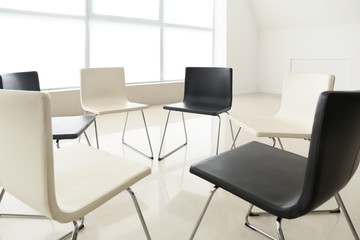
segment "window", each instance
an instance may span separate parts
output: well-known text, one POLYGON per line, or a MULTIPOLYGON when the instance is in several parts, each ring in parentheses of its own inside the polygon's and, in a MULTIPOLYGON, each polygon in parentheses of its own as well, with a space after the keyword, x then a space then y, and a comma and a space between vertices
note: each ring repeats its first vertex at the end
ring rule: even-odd
POLYGON ((39 71, 41 89, 75 87, 79 86, 80 69, 86 67, 105 67, 124 66, 127 83, 138 83, 183 80, 186 66, 213 66, 214 13, 214 0, 0 0, 0 28, 2 32, 0 43, 0 73, 20 71, 39 71))
POLYGON ((159 16, 159 0, 93 0, 93 5, 92 9, 94 14, 98 14, 123 17, 145 19, 154 20, 158 20, 159 16))
POLYGON ((160 74, 160 31, 159 27, 128 23, 118 22, 112 22, 95 20, 90 22, 90 67, 109 67, 122 66, 125 70, 125 78, 127 83, 146 82, 160 81, 159 72, 160 74))

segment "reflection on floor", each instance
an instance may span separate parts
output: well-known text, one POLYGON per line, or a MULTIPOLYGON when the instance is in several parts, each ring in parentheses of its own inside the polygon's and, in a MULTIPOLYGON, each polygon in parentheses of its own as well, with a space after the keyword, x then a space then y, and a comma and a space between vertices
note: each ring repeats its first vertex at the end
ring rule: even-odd
MULTIPOLYGON (((137 196, 153 240, 188 239, 205 202, 212 185, 189 173, 189 165, 215 154, 218 121, 216 117, 189 114, 185 114, 188 137, 188 145, 160 162, 156 159, 152 161, 121 144, 121 137, 125 114, 112 114, 98 117, 98 121, 100 148, 122 157, 149 165, 152 169, 152 174, 132 187, 137 196)), ((85 228, 79 234, 78 240, 113 239, 146 239, 131 199, 128 193, 124 192, 85 217, 85 228)), ((220 189, 214 197, 199 229, 195 239, 217 240, 222 239, 267 239, 244 226, 244 219, 248 206, 246 202, 220 189)), ((350 231, 342 214, 313 214, 290 221, 284 220, 282 225, 286 239, 315 239, 319 240, 332 239, 353 239, 350 231)), ((48 220, 18 219, 0 218, 0 240, 25 239, 37 240, 42 239, 55 239, 72 229, 72 224, 61 224, 48 220)), ((271 115, 279 109, 280 95, 256 93, 234 97, 232 112, 251 114, 271 115)), ((347 207, 356 229, 360 232, 360 208, 357 207, 360 200, 360 171, 358 171, 350 183, 342 192, 342 197, 347 207)), ((167 112, 160 106, 153 106, 145 111, 155 156, 157 156, 167 112)), ((126 137, 126 141, 148 152, 147 141, 140 112, 130 113, 126 137)), ((175 113, 171 116, 164 147, 165 152, 183 143, 184 137, 180 113, 175 113)), ((0 208, 0 212, 10 212, 33 213, 34 211, 25 206, 10 195, 6 194, 0 208)), ((284 139, 283 144, 286 149, 302 155, 307 155, 309 143, 300 139, 284 139)), ((269 215, 250 219, 253 223, 270 233, 276 236, 275 218, 269 215)), ((228 150, 231 145, 231 138, 229 125, 226 116, 222 116, 222 131, 220 141, 220 152, 228 150)), ((272 140, 256 138, 242 131, 236 145, 255 140, 270 144, 272 140)), ((95 141, 93 131, 90 126, 88 133, 94 145, 95 141)), ((335 202, 332 200, 323 207, 331 208, 335 206, 335 202)), ((72 141, 62 141, 60 147, 66 147, 72 141)), ((86 143, 84 137, 81 142, 86 143)))

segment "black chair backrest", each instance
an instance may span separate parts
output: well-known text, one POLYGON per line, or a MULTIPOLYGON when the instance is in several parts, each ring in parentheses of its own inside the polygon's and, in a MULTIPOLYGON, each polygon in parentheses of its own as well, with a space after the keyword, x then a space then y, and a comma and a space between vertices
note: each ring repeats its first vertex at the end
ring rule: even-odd
POLYGON ((299 202, 305 212, 313 209, 317 207, 340 191, 349 181, 355 172, 359 164, 360 158, 360 92, 324 92, 320 95, 316 111, 312 133, 303 192, 300 198, 299 202))
POLYGON ((232 68, 205 67, 187 67, 185 73, 185 80, 184 97, 183 102, 188 103, 200 103, 218 105, 223 106, 227 106, 231 108, 232 102, 232 68))
POLYGON ((30 72, 21 72, 2 74, 1 76, 2 80, 2 84, 1 89, 19 90, 40 91, 40 88, 38 74, 35 70, 30 72))

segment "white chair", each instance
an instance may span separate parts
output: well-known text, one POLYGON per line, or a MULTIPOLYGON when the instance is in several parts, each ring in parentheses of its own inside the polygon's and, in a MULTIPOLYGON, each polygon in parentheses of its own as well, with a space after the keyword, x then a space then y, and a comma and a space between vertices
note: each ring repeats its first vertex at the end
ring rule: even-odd
POLYGON ((84 216, 100 206, 121 192, 127 190, 131 195, 148 240, 150 236, 137 201, 134 194, 129 187, 151 173, 150 168, 141 164, 125 160, 103 151, 78 143, 53 151, 50 98, 48 94, 39 92, 0 90, 0 106, 3 114, 0 120, 0 150, 1 154, 0 163, 0 186, 15 197, 27 205, 50 219, 63 223, 73 222, 74 228, 72 235, 73 240, 77 238, 79 228, 83 226, 84 216), (23 138, 33 140, 24 144, 23 138), (81 226, 78 225, 77 220, 81 220, 81 226))
POLYGON ((310 139, 316 106, 318 98, 323 91, 333 90, 335 79, 334 75, 311 73, 287 72, 284 79, 280 109, 275 115, 271 116, 240 115, 230 113, 229 118, 235 124, 240 125, 231 148, 235 148, 235 142, 241 129, 242 129, 258 137, 268 137, 272 139, 275 147, 276 141, 277 138, 281 148, 283 148, 280 138, 295 138, 310 139))
MULTIPOLYGON (((273 146, 276 146, 276 138, 280 146, 284 151, 284 148, 280 138, 298 138, 307 140, 311 140, 311 136, 314 117, 318 99, 321 93, 325 91, 333 91, 335 80, 335 76, 326 74, 312 73, 286 72, 284 78, 281 103, 279 111, 275 115, 271 116, 239 115, 230 113, 229 117, 230 121, 238 125, 239 128, 234 138, 231 149, 235 148, 235 144, 241 128, 257 137, 267 137, 273 139, 273 146)), ((340 208, 339 203, 336 208, 331 210, 319 210, 316 212, 339 212, 340 208)), ((251 215, 259 215, 259 213, 251 213, 251 215)))
POLYGON ((128 101, 126 94, 124 68, 120 67, 116 67, 112 68, 91 68, 81 69, 81 103, 84 110, 91 113, 95 114, 95 116, 105 114, 127 112, 122 138, 123 144, 151 159, 153 159, 153 153, 143 109, 148 108, 148 105, 144 104, 135 103, 128 101), (126 143, 124 139, 129 111, 130 112, 140 110, 142 114, 151 154, 149 156, 126 143))

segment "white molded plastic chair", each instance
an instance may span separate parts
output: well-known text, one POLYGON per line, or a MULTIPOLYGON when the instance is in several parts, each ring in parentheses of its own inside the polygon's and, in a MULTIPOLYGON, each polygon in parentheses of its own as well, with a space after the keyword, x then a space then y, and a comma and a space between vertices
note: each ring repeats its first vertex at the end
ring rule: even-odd
POLYGON ((81 69, 81 103, 84 110, 93 114, 98 115, 113 113, 127 112, 122 138, 123 143, 134 150, 152 159, 153 159, 153 153, 143 109, 148 108, 148 105, 144 104, 135 103, 128 101, 126 94, 124 68, 120 67, 115 67, 111 68, 91 68, 81 69), (129 145, 124 141, 126 127, 129 111, 141 110, 149 145, 151 155, 149 156, 129 145))
POLYGON ((141 164, 125 160, 106 152, 78 143, 53 151, 50 98, 48 94, 39 92, 0 90, 0 106, 2 113, 0 120, 0 150, 1 154, 0 163, 0 185, 5 190, 24 203, 47 217, 61 223, 73 222, 74 228, 71 239, 76 239, 79 228, 83 226, 84 216, 100 206, 121 192, 127 190, 131 195, 148 240, 150 236, 137 201, 134 194, 129 187, 151 173, 150 168, 141 164), (24 144, 23 138, 33 140, 24 144), (76 222, 81 219, 81 226, 76 222))
POLYGON ((310 139, 317 101, 321 92, 326 91, 333 90, 335 79, 334 75, 311 73, 287 72, 284 79, 283 86, 281 104, 279 111, 275 115, 271 116, 239 115, 230 113, 229 119, 240 127, 235 137, 232 147, 235 147, 235 142, 241 129, 242 129, 258 137, 268 137, 272 139, 275 147, 276 139, 277 138, 282 149, 283 147, 280 138, 295 138, 310 139))

